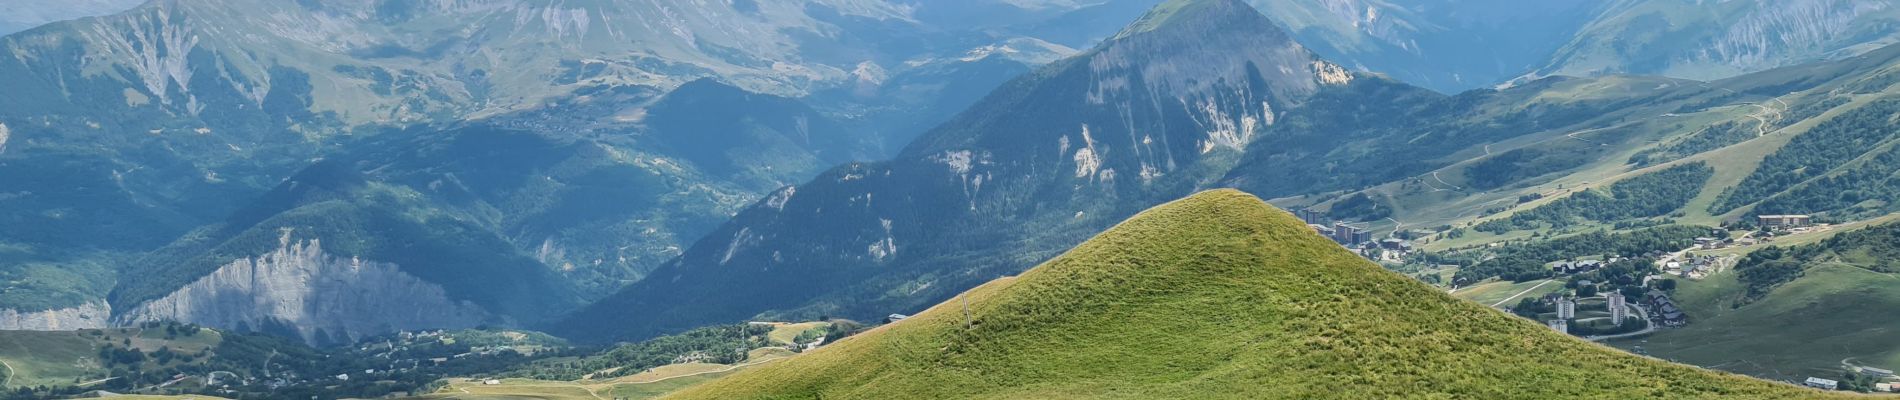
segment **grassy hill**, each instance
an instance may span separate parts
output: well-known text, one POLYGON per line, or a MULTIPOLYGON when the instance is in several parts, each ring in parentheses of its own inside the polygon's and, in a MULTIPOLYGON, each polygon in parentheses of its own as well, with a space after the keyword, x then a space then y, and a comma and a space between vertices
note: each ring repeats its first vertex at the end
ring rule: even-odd
POLYGON ((1738 309, 1729 308, 1727 300, 1739 298, 1743 289, 1730 273, 1714 276, 1684 288, 1697 299, 1693 304, 1685 297, 1684 308, 1697 318, 1682 329, 1663 331, 1642 341, 1622 344, 1628 346, 1641 345, 1652 355, 1708 367, 1769 378, 1798 379, 1808 376, 1834 378, 1842 374, 1842 361, 1851 359, 1858 365, 1890 368, 1900 365, 1900 348, 1892 340, 1893 334, 1900 331, 1900 321, 1880 316, 1883 311, 1900 307, 1900 279, 1895 276, 1844 265, 1825 265, 1812 268, 1801 278, 1781 286, 1763 298, 1738 309))
MULTIPOLYGON (((192 354, 216 348, 223 342, 223 335, 212 330, 197 331, 190 335, 167 334, 163 329, 116 328, 101 330, 59 331, 0 331, 0 373, 0 388, 9 389, 20 387, 63 386, 96 381, 109 375, 113 366, 100 360, 101 348, 115 345, 151 353, 163 349, 181 354, 192 354)), ((186 368, 207 364, 199 359, 181 359, 175 361, 159 362, 155 360, 143 361, 136 369, 163 370, 167 368, 186 368)))
POLYGON ((1206 192, 1148 210, 1021 276, 994 281, 904 321, 861 334, 803 356, 749 370, 673 394, 673 398, 1310 398, 1322 397, 1417 398, 1698 397, 1773 398, 1824 397, 1823 393, 1632 356, 1560 335, 1534 323, 1451 298, 1423 284, 1383 270, 1318 237, 1297 220, 1247 194, 1226 190, 1206 192))
POLYGON ((1900 225, 1889 224, 1841 233, 1810 244, 1757 250, 1735 268, 1698 281, 1690 281, 1679 290, 1680 303, 1693 320, 1686 328, 1663 331, 1642 341, 1619 344, 1626 346, 1642 346, 1653 355, 1709 367, 1779 379, 1797 379, 1807 376, 1835 377, 1841 374, 1843 361, 1882 368, 1900 367, 1900 347, 1890 339, 1900 328, 1900 321, 1883 317, 1885 311, 1900 307, 1900 278, 1891 267, 1891 244, 1900 232, 1900 225))

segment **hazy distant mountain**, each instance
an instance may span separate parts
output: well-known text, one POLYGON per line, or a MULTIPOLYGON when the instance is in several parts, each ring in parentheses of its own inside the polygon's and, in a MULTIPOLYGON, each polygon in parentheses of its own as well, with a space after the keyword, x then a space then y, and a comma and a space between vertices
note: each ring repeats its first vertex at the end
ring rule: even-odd
POLYGON ((1832 0, 1744 0, 1732 1, 1622 0, 1610 4, 1561 47, 1549 63, 1535 70, 1536 75, 1597 75, 1614 73, 1656 75, 1705 80, 1730 77, 1746 73, 1819 60, 1849 57, 1900 41, 1900 4, 1884 1, 1832 0))
POLYGON ((41 298, 0 308, 61 318, 106 299, 124 318, 196 321, 226 327, 280 318, 335 329, 297 332, 309 341, 351 338, 391 327, 403 316, 369 313, 355 325, 334 325, 324 319, 350 309, 319 292, 302 299, 327 312, 290 315, 250 314, 275 307, 270 303, 210 305, 167 295, 231 268, 294 265, 269 272, 326 274, 329 258, 392 266, 479 310, 456 323, 529 319, 491 300, 538 306, 542 314, 606 293, 636 279, 744 205, 775 189, 847 160, 880 158, 1005 80, 1075 50, 998 29, 941 28, 915 19, 910 6, 880 1, 716 2, 686 7, 663 2, 585 1, 352 1, 158 0, 115 15, 57 23, 0 39, 8 54, 0 68, 0 223, 19 228, 0 231, 0 275, 38 283, 11 287, 5 299, 41 298), (459 259, 413 258, 415 248, 388 247, 402 242, 484 261, 471 269, 555 277, 513 279, 528 285, 554 285, 552 299, 524 299, 469 289, 439 272, 459 259), (271 199, 272 193, 295 188, 314 165, 363 175, 364 184, 331 197, 271 199), (336 206, 362 218, 334 223, 311 220, 336 206), (137 271, 153 279, 119 280, 123 271, 137 271), (142 305, 157 299, 171 309, 160 313, 142 305), (454 231, 473 241, 441 239, 454 231))
POLYGON ((1616 74, 1656 75, 1703 80, 1718 79, 1784 66, 1856 55, 1900 40, 1900 9, 1890 2, 1842 0, 1775 0, 1696 1, 1690 0, 1544 1, 1530 7, 1521 2, 1492 0, 1327 0, 1321 1, 1249 0, 1315 51, 1350 67, 1383 73, 1413 84, 1448 93, 1555 75, 1589 77, 1616 74))
POLYGON ((1402 81, 1446 93, 1496 85, 1543 64, 1560 43, 1567 41, 1603 7, 1597 1, 1577 0, 1538 1, 1534 5, 1512 0, 1248 0, 1315 51, 1349 67, 1383 73, 1402 81))
POLYGON ((808 315, 866 316, 914 309, 996 276, 1013 273, 1139 209, 1189 192, 1227 170, 1245 147, 1290 110, 1319 94, 1359 85, 1393 86, 1395 92, 1432 93, 1356 74, 1314 56, 1253 9, 1235 0, 1173 2, 1151 11, 1101 45, 1006 84, 963 113, 914 141, 894 161, 841 165, 808 183, 782 189, 742 212, 649 277, 562 323, 560 331, 590 338, 640 337, 715 321, 739 320, 772 310, 808 315))
POLYGON ((85 17, 107 15, 130 9, 147 0, 10 0, 5 2, 0 2, 0 36, 2 36, 53 22, 85 17))

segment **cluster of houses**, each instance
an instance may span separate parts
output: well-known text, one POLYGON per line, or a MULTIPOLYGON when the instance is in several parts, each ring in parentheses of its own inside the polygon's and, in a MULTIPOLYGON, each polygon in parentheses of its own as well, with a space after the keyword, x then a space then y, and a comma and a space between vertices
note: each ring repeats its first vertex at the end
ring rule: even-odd
MULTIPOLYGON (((1579 261, 1561 261, 1551 265, 1552 270, 1557 273, 1563 275, 1569 275, 1589 272, 1600 268, 1608 264, 1600 260, 1581 260, 1579 261)), ((1618 259, 1612 258, 1610 262, 1613 262, 1618 259)))
POLYGON ((1652 313, 1650 317, 1656 323, 1671 327, 1683 326, 1687 324, 1686 316, 1680 308, 1667 293, 1659 290, 1650 290, 1645 297, 1652 313))
POLYGON ((1711 237, 1699 237, 1694 239, 1695 247, 1701 250, 1717 250, 1733 246, 1752 246, 1761 242, 1754 238, 1748 238, 1722 239, 1711 237))
POLYGON ((1687 278, 1698 279, 1702 277, 1707 273, 1716 269, 1716 265, 1721 261, 1718 257, 1710 255, 1690 256, 1683 260, 1672 260, 1664 263, 1664 272, 1687 278))
MULTIPOLYGON (((1801 385, 1824 390, 1840 390, 1840 384, 1838 380, 1814 377, 1808 377, 1805 381, 1801 382, 1801 385)), ((1874 392, 1900 392, 1900 383, 1886 382, 1878 382, 1870 389, 1874 392)), ((1862 372, 1880 379, 1890 379, 1894 376, 1891 371, 1876 368, 1860 367, 1862 372), (1875 371, 1887 371, 1884 375, 1882 374, 1867 372, 1868 370, 1875 371)))
MULTIPOLYGON (((1873 378, 1877 381, 1870 389, 1875 392, 1900 392, 1900 382, 1895 382, 1898 378, 1893 370, 1871 367, 1850 365, 1849 369, 1853 372, 1873 378)), ((1826 388, 1821 386, 1833 380, 1811 377, 1804 383, 1808 386, 1819 388, 1826 388)), ((1838 388, 1838 382, 1834 382, 1834 386, 1838 388)))

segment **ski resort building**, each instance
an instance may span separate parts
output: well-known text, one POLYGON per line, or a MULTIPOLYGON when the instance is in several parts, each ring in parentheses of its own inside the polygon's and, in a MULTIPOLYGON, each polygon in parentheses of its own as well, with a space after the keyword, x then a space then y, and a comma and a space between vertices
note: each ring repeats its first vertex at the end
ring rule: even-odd
POLYGON ((1838 390, 1838 382, 1839 381, 1815 377, 1810 377, 1805 380, 1803 384, 1810 387, 1827 390, 1838 390))
POLYGON ((1787 228, 1802 227, 1811 225, 1811 219, 1809 215, 1759 215, 1758 220, 1760 225, 1765 228, 1787 228))
POLYGON ((1611 315, 1611 319, 1613 323, 1619 326, 1622 324, 1628 313, 1625 296, 1620 293, 1610 293, 1606 298, 1606 304, 1611 315))

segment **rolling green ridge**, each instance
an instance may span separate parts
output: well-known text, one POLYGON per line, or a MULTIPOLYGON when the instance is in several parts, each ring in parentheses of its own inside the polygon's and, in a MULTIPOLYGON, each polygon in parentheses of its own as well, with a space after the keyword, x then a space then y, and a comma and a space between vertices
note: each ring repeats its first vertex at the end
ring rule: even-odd
MULTIPOLYGON (((1891 130, 1895 123, 1890 116, 1900 108, 1900 100, 1882 100, 1821 123, 1765 159, 1760 167, 1712 208, 1711 212, 1725 212, 1767 198, 1776 193, 1789 190, 1811 179, 1824 176, 1868 153, 1880 150, 1882 143, 1892 139, 1891 130)), ((1854 183, 1842 182, 1824 182, 1821 190, 1830 193, 1840 193, 1854 183)), ((1861 183, 1874 183, 1882 180, 1862 178, 1854 181, 1861 183)), ((1769 213, 1798 212, 1795 210, 1773 210, 1769 213)), ((1794 208, 1789 205, 1780 205, 1781 209, 1794 208)), ((1870 168, 1885 168, 1880 163, 1870 168)), ((1835 208, 1827 207, 1817 211, 1835 208)))
POLYGON ((1835 379, 1843 374, 1843 360, 1858 365, 1889 369, 1900 366, 1900 349, 1890 339, 1899 326, 1880 312, 1900 305, 1900 286, 1894 275, 1846 265, 1820 265, 1809 268, 1799 279, 1777 286, 1743 307, 1732 306, 1746 296, 1747 284, 1738 283, 1734 272, 1725 272, 1683 287, 1683 308, 1692 318, 1691 324, 1683 328, 1662 331, 1638 341, 1616 342, 1619 347, 1641 346, 1648 354, 1670 360, 1772 379, 1797 380, 1812 376, 1835 379))
POLYGON ((1900 304, 1900 281, 1893 268, 1895 235, 1900 226, 1888 224, 1844 232, 1816 243, 1789 247, 1770 247, 1745 255, 1736 267, 1699 281, 1689 281, 1680 291, 1681 304, 1693 319, 1688 327, 1663 331, 1642 340, 1619 343, 1621 347, 1640 346, 1655 356, 1719 369, 1778 379, 1800 379, 1806 376, 1840 377, 1845 363, 1889 369, 1900 366, 1900 348, 1889 339, 1898 326, 1882 313, 1900 304))
POLYGON ((1735 270, 1739 273, 1738 280, 1748 286, 1747 294, 1737 306, 1759 298, 1781 285, 1801 278, 1809 268, 1828 265, 1857 267, 1884 274, 1900 273, 1900 240, 1900 225, 1889 224, 1840 234, 1819 243, 1784 248, 1772 247, 1750 253, 1736 265, 1735 270))
POLYGON ((1503 233, 1518 229, 1535 229, 1545 225, 1560 228, 1573 224, 1580 220, 1588 221, 1613 222, 1639 218, 1663 217, 1683 207, 1698 194, 1702 186, 1713 174, 1713 169, 1702 163, 1687 163, 1617 182, 1608 186, 1610 194, 1604 194, 1597 191, 1584 191, 1530 210, 1516 213, 1507 219, 1493 220, 1474 226, 1473 230, 1503 233))
POLYGON ((1370 264, 1312 233, 1301 222, 1251 196, 1231 190, 1207 192, 1145 211, 1022 276, 994 281, 901 322, 861 334, 810 354, 675 392, 667 398, 1343 398, 1524 398, 1628 396, 1675 398, 1824 398, 1824 393, 1629 355, 1558 334, 1545 327, 1460 300, 1370 264))

